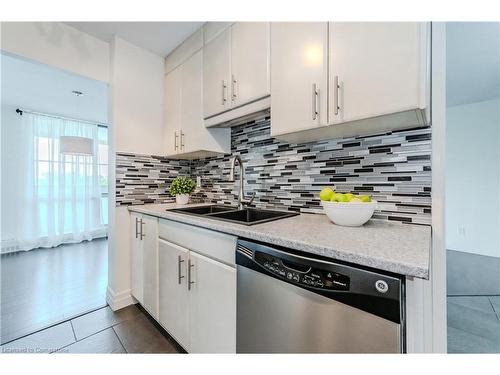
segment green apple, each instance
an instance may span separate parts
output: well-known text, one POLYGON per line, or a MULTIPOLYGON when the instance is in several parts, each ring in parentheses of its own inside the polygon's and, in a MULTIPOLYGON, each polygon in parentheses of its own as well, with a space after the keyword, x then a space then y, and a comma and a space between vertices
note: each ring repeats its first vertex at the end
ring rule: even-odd
POLYGON ((359 200, 360 198, 361 202, 365 202, 366 203, 371 202, 371 197, 368 195, 361 195, 360 197, 359 195, 359 200))
POLYGON ((353 197, 349 202, 350 203, 361 203, 362 201, 361 199, 357 197, 353 197))
POLYGON ((335 193, 333 199, 333 201, 340 202, 348 202, 348 199, 346 195, 341 193, 335 193))
POLYGON ((329 187, 324 187, 319 194, 320 200, 325 201, 330 201, 334 195, 335 193, 333 189, 329 187))
POLYGON ((355 196, 354 194, 350 193, 345 193, 347 194, 343 194, 347 197, 347 200, 348 202, 352 200, 355 196))

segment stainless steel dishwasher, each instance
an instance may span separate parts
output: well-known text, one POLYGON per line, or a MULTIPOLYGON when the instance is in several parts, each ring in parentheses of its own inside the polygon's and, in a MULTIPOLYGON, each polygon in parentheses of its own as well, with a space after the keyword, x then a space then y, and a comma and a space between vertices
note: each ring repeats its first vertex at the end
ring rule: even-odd
POLYGON ((400 353, 405 351, 404 278, 323 259, 309 255, 301 255, 286 249, 239 239, 236 252, 237 274, 237 353, 400 353))

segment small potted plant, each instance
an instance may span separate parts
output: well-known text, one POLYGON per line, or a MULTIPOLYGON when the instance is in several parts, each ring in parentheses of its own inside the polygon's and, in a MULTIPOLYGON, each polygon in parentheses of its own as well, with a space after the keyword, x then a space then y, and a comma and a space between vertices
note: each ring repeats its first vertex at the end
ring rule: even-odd
POLYGON ((196 185, 194 181, 187 177, 183 177, 179 176, 174 179, 171 184, 169 190, 169 194, 176 197, 176 203, 182 205, 189 203, 189 196, 195 189, 196 185))

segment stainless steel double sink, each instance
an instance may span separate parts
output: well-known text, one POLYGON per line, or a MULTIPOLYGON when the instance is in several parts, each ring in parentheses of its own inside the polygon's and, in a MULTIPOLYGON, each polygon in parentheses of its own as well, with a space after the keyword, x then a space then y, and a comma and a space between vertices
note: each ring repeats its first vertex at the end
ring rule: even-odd
POLYGON ((202 217, 203 217, 247 225, 253 225, 276 220, 290 217, 298 215, 298 213, 248 208, 240 210, 234 207, 217 205, 212 205, 208 206, 201 206, 171 209, 167 211, 202 217))

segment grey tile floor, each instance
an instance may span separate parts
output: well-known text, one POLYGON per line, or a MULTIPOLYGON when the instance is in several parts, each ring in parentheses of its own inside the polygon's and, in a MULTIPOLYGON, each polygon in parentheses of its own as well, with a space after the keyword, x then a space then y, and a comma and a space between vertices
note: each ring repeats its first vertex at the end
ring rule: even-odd
POLYGON ((106 294, 108 261, 107 254, 107 239, 97 239, 92 241, 75 244, 62 245, 55 248, 37 249, 31 251, 0 255, 0 262, 0 344, 4 343, 66 320, 80 314, 106 306, 106 294))
POLYGON ((178 353, 182 351, 170 338, 154 325, 148 317, 136 306, 132 305, 116 312, 112 311, 108 306, 13 341, 5 344, 0 347, 2 353, 86 353, 178 353))
POLYGON ((448 336, 448 353, 500 353, 500 296, 448 296, 447 300, 448 336))
MULTIPOLYGON (((118 311, 113 312, 108 306, 75 318, 5 344, 0 347, 2 353, 178 353, 182 351, 171 338, 160 329, 137 307, 133 305, 118 311)), ((500 353, 500 296, 486 297, 478 296, 462 297, 454 296, 448 298, 448 353, 500 353)))

